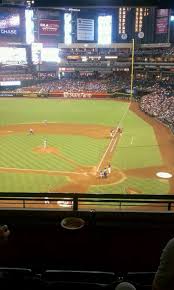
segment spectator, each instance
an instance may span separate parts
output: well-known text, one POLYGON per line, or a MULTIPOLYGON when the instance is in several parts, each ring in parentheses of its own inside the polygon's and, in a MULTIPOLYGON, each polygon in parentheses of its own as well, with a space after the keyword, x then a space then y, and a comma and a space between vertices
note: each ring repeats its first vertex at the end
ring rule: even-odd
POLYGON ((153 290, 173 290, 174 288, 174 238, 167 243, 167 244, 163 250, 163 251, 160 258, 160 264, 156 273, 153 283, 153 290))
POLYGON ((168 89, 162 87, 158 85, 156 85, 152 87, 152 92, 149 94, 142 97, 140 103, 140 107, 143 111, 151 116, 156 118, 168 125, 172 127, 174 126, 174 96, 172 96, 173 92, 172 89, 168 88, 168 89))
POLYGON ((136 290, 136 288, 131 284, 127 282, 123 282, 119 284, 118 284, 115 289, 116 290, 136 290))
POLYGON ((1 225, 0 228, 0 241, 2 241, 7 240, 10 234, 10 232, 7 225, 1 225))

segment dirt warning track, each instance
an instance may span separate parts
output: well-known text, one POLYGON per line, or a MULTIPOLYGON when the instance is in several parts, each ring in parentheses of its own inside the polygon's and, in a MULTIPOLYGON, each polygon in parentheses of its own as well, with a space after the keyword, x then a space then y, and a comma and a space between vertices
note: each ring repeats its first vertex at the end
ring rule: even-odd
MULTIPOLYGON (((130 169, 128 170, 112 169, 112 173, 105 179, 100 179, 98 175, 100 168, 104 168, 110 163, 112 164, 113 153, 117 150, 117 146, 118 142, 121 137, 121 133, 116 133, 113 138, 110 138, 110 127, 105 126, 70 124, 43 123, 37 124, 23 124, 4 126, 0 126, 0 135, 2 136, 14 134, 22 132, 28 132, 31 127, 35 133, 60 134, 65 134, 87 136, 93 138, 108 138, 108 144, 98 165, 92 167, 80 166, 76 163, 74 172, 40 170, 34 170, 31 168, 10 168, 0 167, 0 172, 14 172, 19 174, 22 173, 28 174, 30 173, 51 175, 64 176, 68 177, 69 183, 61 188, 58 184, 55 188, 50 188, 49 192, 87 192, 91 186, 100 185, 119 184, 129 177, 156 178, 156 172, 161 171, 170 171, 174 172, 174 138, 169 129, 154 119, 141 112, 137 103, 131 103, 130 108, 128 108, 153 127, 160 150, 164 165, 155 167, 130 169), (165 141, 165 147, 164 144, 164 139, 165 141)), ((170 184, 170 193, 174 193, 174 177, 169 180, 170 184)), ((60 155, 60 152, 55 150, 54 148, 47 148, 50 154, 60 155)), ((42 154, 47 153, 38 148, 34 148, 33 151, 42 154)), ((72 164, 73 160, 69 160, 62 155, 60 156, 72 164)), ((133 190, 128 190, 128 192, 136 191, 132 186, 133 190)), ((136 192, 140 192, 138 188, 136 192)))

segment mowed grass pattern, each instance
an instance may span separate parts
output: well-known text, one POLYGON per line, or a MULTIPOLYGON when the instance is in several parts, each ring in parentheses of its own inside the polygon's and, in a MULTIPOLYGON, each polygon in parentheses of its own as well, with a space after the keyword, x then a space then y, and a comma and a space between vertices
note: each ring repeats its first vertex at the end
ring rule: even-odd
POLYGON ((120 139, 116 149, 114 153, 112 164, 114 167, 123 169, 140 168, 152 166, 158 166, 163 164, 158 144, 152 127, 143 120, 130 111, 129 111, 124 120, 122 124, 123 129, 123 133, 120 139))
POLYGON ((100 101, 92 100, 73 100, 35 99, 0 99, 0 125, 14 124, 23 123, 28 123, 28 124, 37 122, 39 123, 46 119, 49 122, 67 123, 88 124, 96 124, 114 126, 121 118, 125 110, 128 106, 127 103, 99 100, 100 101))
MULTIPOLYGON (((33 136, 29 136, 27 134, 21 133, 0 137, 0 167, 11 167, 36 169, 40 170, 73 171, 77 168, 77 165, 88 166, 97 166, 107 147, 109 139, 94 139, 83 136, 46 134, 48 135, 37 134, 33 136), (43 145, 43 141, 46 137, 49 146, 57 148, 60 154, 71 160, 64 160, 58 155, 48 154, 44 154, 33 152, 33 148, 43 145), (69 161, 74 161, 75 163, 69 161)), ((111 128, 117 126, 129 104, 127 103, 111 101, 81 100, 61 100, 39 99, 0 99, 0 125, 17 124, 24 123, 28 124, 33 123, 39 123, 46 119, 49 122, 77 124, 84 124, 105 125, 111 128)), ((124 169, 138 168, 161 165, 162 161, 158 145, 152 128, 145 122, 133 113, 129 111, 125 118, 121 124, 123 128, 123 134, 119 141, 113 157, 112 164, 113 167, 124 169)), ((27 192, 38 191, 38 192, 45 191, 55 186, 61 186, 68 180, 56 177, 39 174, 34 174, 0 173, 0 191, 23 191, 27 192)), ((156 179, 145 179, 131 178, 118 185, 113 185, 94 187, 90 187, 90 192, 121 193, 125 193, 125 188, 128 186, 136 187, 144 193, 167 193, 169 189, 168 183, 162 183, 156 179)))
POLYGON ((91 186, 89 190, 89 193, 109 193, 126 194, 128 188, 136 189, 140 191, 144 194, 167 194, 169 191, 169 182, 165 180, 165 181, 159 180, 161 179, 157 179, 145 178, 147 179, 139 178, 127 178, 125 181, 119 184, 114 184, 105 186, 99 185, 101 186, 91 186))
POLYGON ((21 174, 13 173, 0 173, 0 192, 17 192, 21 193, 30 192, 47 192, 51 191, 54 187, 57 187, 65 185, 68 181, 66 177, 62 176, 51 176, 40 174, 27 174, 19 173, 21 174))
POLYGON ((46 170, 69 171, 74 171, 78 165, 89 166, 95 166, 99 161, 108 141, 100 139, 95 139, 84 136, 66 135, 49 135, 45 136, 37 134, 30 136, 23 133, 13 135, 3 136, 0 137, 0 167, 6 167, 30 169, 46 170), (47 146, 56 148, 60 154, 60 156, 55 154, 49 153, 41 153, 35 152, 32 150, 38 147, 43 147, 43 142, 46 136, 47 142, 47 146), (61 158, 61 156, 68 158, 68 160, 61 158), (75 162, 74 165, 71 161, 75 162))

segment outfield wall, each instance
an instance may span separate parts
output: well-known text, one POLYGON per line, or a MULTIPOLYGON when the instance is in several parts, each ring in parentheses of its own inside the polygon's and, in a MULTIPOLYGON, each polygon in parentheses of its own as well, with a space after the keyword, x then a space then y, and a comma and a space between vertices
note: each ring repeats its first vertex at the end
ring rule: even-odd
POLYGON ((101 93, 97 93, 81 92, 74 93, 68 92, 51 92, 53 93, 49 93, 48 96, 49 97, 66 98, 83 98, 87 99, 94 98, 108 98, 112 95, 106 93, 106 94, 101 93))
POLYGON ((113 93, 104 93, 98 92, 100 93, 92 92, 62 92, 64 91, 50 92, 49 93, 43 92, 43 93, 32 91, 25 91, 21 93, 17 92, 0 92, 0 97, 24 97, 35 98, 39 97, 40 98, 47 98, 51 97, 60 98, 75 98, 73 99, 79 98, 83 98, 87 99, 94 98, 103 98, 101 99, 108 98, 115 98, 128 99, 130 96, 130 94, 117 92, 113 93))
POLYGON ((170 129, 173 134, 174 134, 174 126, 170 125, 170 129))
POLYGON ((106 93, 98 93, 80 92, 75 93, 67 92, 56 92, 46 93, 30 92, 26 92, 24 93, 2 93, 1 92, 0 97, 23 97, 38 98, 36 97, 45 98, 53 97, 58 98, 83 98, 87 99, 96 98, 109 98, 113 95, 106 93))

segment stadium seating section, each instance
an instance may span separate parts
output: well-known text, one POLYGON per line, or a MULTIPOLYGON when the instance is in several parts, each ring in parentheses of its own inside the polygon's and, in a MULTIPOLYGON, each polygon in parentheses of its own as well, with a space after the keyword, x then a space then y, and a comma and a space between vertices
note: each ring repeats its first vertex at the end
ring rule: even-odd
POLYGON ((8 241, 1 241, 0 277, 1 289, 11 289, 12 285, 18 285, 18 289, 32 289, 40 286, 47 289, 69 289, 73 287, 77 289, 98 289, 103 288, 110 289, 114 289, 117 284, 122 281, 128 281, 133 283, 139 289, 149 289, 159 262, 161 251, 168 240, 173 236, 174 224, 174 219, 173 214, 167 213, 132 213, 120 212, 114 213, 102 212, 71 212, 20 210, 1 210, 0 215, 1 223, 8 224, 11 234, 8 241), (61 227, 61 220, 68 216, 81 217, 85 222, 84 228, 77 230, 67 230, 61 227))

